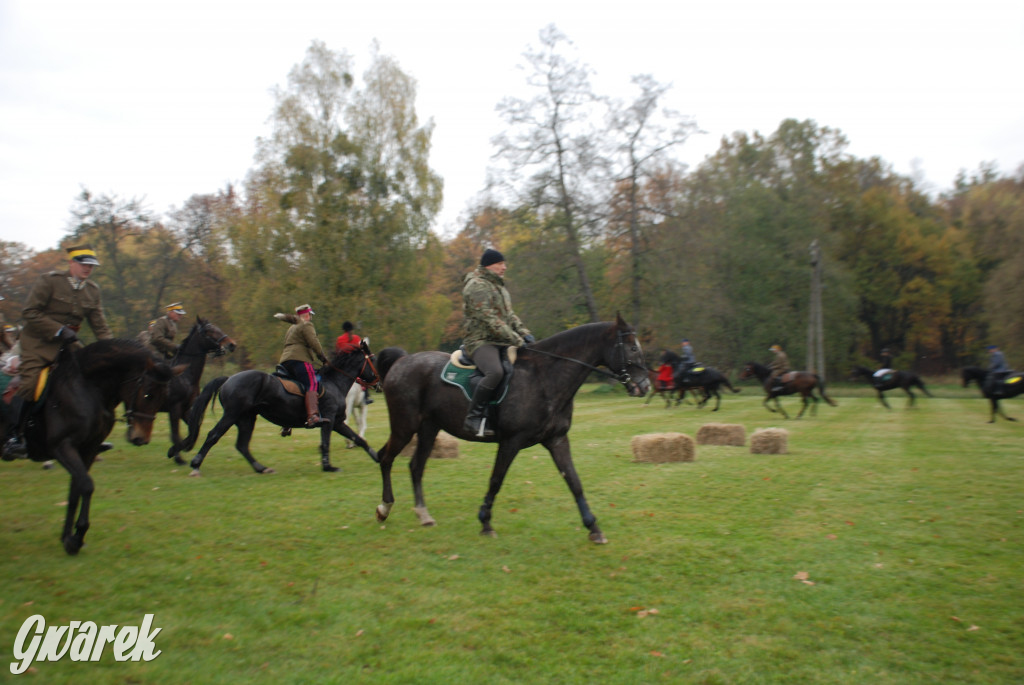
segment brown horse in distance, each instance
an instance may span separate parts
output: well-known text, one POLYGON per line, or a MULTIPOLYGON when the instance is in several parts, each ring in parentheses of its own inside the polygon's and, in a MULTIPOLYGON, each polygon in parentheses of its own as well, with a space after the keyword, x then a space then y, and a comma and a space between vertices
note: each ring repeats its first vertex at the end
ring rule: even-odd
POLYGON ((821 398, 833 406, 837 406, 836 402, 826 395, 824 384, 818 375, 810 372, 802 371, 791 371, 781 375, 773 381, 769 380, 770 368, 756 362, 747 362, 739 378, 742 380, 756 377, 762 384, 766 393, 766 397, 763 403, 769 411, 782 413, 785 418, 789 418, 778 399, 781 396, 799 393, 802 397, 802 408, 795 418, 801 418, 810 403, 812 415, 816 414, 817 405, 820 399, 815 395, 815 388, 820 394, 821 398), (768 404, 774 399, 775 410, 768 404))

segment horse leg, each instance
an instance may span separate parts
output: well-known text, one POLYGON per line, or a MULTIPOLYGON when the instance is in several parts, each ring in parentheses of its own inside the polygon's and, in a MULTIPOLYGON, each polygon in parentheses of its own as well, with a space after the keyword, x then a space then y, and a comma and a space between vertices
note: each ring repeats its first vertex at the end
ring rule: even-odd
POLYGON ((256 472, 262 474, 272 474, 276 472, 273 468, 265 467, 254 458, 249 449, 249 445, 253 434, 257 416, 255 412, 251 414, 244 416, 237 422, 237 437, 235 446, 237 451, 242 455, 256 472))
POLYGON ((375 512, 378 522, 383 522, 387 520, 395 501, 392 487, 391 476, 392 466, 395 458, 408 443, 411 438, 411 434, 401 437, 393 431, 384 446, 377 453, 378 460, 380 465, 382 480, 382 499, 375 512))
POLYGON ((720 407, 720 393, 716 387, 713 392, 716 402, 714 409, 711 411, 718 411, 720 407))
POLYGON ((908 406, 913 408, 915 401, 915 396, 910 387, 904 388, 909 398, 908 406))
POLYGON ((881 404, 887 409, 891 410, 891 406, 887 402, 885 398, 884 393, 880 390, 876 390, 878 398, 881 404))
POLYGON ((180 426, 181 412, 180 407, 173 407, 168 412, 169 416, 170 432, 172 445, 168 450, 167 457, 174 460, 175 464, 182 465, 187 464, 180 456, 180 444, 181 440, 180 431, 180 426))
POLYGON ((199 470, 203 462, 209 451, 219 440, 226 433, 229 428, 235 424, 236 418, 225 411, 224 416, 218 422, 209 432, 205 441, 200 450, 189 463, 193 470, 189 475, 195 477, 201 475, 199 470))
POLYGON ((577 504, 583 524, 589 531, 589 540, 597 544, 606 544, 608 541, 599 527, 595 516, 590 509, 584 495, 581 481, 575 469, 572 458, 569 440, 567 434, 542 443, 550 452, 558 469, 568 486, 577 504))
POLYGON ((330 461, 330 442, 331 434, 334 429, 334 421, 324 421, 321 425, 321 437, 319 446, 322 472, 338 472, 340 469, 332 465, 330 461))
MULTIPOLYGON (((379 463, 378 453, 370 447, 363 437, 344 422, 340 422, 332 428, 344 437, 351 445, 359 447, 365 451, 375 463, 379 463)), ((323 448, 323 441, 321 446, 323 448)))
POLYGON ((69 447, 60 447, 59 461, 69 472, 71 478, 65 522, 61 539, 67 555, 77 555, 84 544, 84 537, 90 525, 89 516, 91 497, 94 491, 94 482, 79 454, 69 447))
MULTIPOLYGON (((478 513, 478 518, 482 524, 481 535, 496 537, 496 532, 490 524, 494 502, 509 468, 519 450, 518 446, 513 447, 507 442, 499 442, 498 449, 489 482, 489 487, 478 513)), ((554 455, 552 448, 548 447, 549 451, 554 455)))
POLYGON ((417 437, 417 446, 409 464, 410 474, 412 479, 414 494, 414 511, 423 526, 432 526, 437 523, 429 513, 425 504, 422 483, 425 467, 439 431, 439 427, 429 424, 425 424, 420 427, 417 437))

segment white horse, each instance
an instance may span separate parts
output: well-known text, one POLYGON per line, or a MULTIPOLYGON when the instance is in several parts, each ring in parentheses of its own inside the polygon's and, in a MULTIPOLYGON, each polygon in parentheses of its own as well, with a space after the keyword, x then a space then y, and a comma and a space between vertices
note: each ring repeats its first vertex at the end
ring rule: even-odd
MULTIPOLYGON (((346 397, 346 422, 352 426, 360 437, 365 437, 367 422, 368 407, 365 398, 365 389, 358 383, 353 383, 346 397)), ((355 445, 350 441, 346 440, 346 446, 352 449, 355 445)))

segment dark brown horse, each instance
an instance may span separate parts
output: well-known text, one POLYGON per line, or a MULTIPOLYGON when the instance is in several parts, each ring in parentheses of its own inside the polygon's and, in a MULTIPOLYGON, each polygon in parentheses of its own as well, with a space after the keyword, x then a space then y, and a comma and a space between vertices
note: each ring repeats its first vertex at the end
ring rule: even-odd
POLYGON ((970 366, 962 368, 962 377, 963 387, 968 387, 971 381, 976 382, 984 397, 989 398, 991 410, 989 423, 993 423, 997 414, 1008 421, 1017 421, 1004 413, 999 404, 999 400, 1014 397, 1024 392, 1024 373, 1018 372, 1011 373, 1001 380, 990 380, 988 371, 980 367, 970 366))
POLYGON ((84 537, 90 525, 89 514, 94 485, 89 470, 114 424, 116 405, 123 403, 128 426, 127 439, 133 445, 144 445, 149 442, 156 413, 163 402, 174 374, 183 372, 184 367, 174 368, 159 362, 137 340, 100 340, 78 349, 62 348, 43 398, 31 410, 24 434, 30 458, 35 461, 57 460, 70 474, 72 478, 61 540, 68 555, 76 555, 84 544, 84 537))
MULTIPOLYGON (((255 460, 249 449, 256 421, 259 416, 281 427, 296 428, 305 426, 307 414, 302 396, 288 392, 277 377, 257 370, 246 370, 228 377, 219 377, 207 383, 189 411, 187 422, 189 433, 181 445, 183 451, 190 451, 197 441, 202 422, 209 402, 218 394, 224 414, 208 434, 201 448, 191 461, 192 476, 199 476, 202 463, 210 450, 233 425, 237 427, 236 448, 258 474, 275 473, 255 460)), ((376 461, 377 457, 366 441, 345 423, 346 396, 353 383, 360 379, 370 386, 378 386, 379 380, 372 353, 364 339, 359 346, 351 345, 336 353, 320 371, 324 392, 319 401, 320 416, 325 420, 320 427, 321 468, 326 472, 338 471, 330 462, 330 439, 333 430, 363 449, 376 461)))
POLYGON ((181 438, 179 424, 200 392, 200 383, 208 356, 222 356, 236 349, 236 342, 217 326, 205 319, 197 317, 196 322, 181 343, 171 364, 187 366, 185 372, 175 378, 170 384, 166 399, 159 411, 168 413, 170 426, 171 445, 166 456, 182 466, 186 463, 179 455, 181 438))
POLYGON ((782 413, 785 418, 789 418, 778 399, 781 396, 799 393, 802 397, 802 408, 795 418, 800 418, 805 412, 809 404, 811 404, 811 413, 815 416, 819 399, 814 392, 816 387, 820 393, 821 398, 834 407, 838 404, 826 395, 824 384, 818 375, 810 372, 802 371, 791 371, 781 375, 773 381, 768 378, 771 372, 769 368, 756 362, 747 362, 739 378, 743 380, 756 377, 762 384, 766 393, 766 397, 763 404, 769 411, 782 413), (768 404, 774 399, 775 410, 768 404))
POLYGON ((465 440, 499 443, 488 489, 478 514, 484 535, 494 535, 491 520, 493 505, 507 472, 519 451, 537 443, 547 448, 571 492, 593 543, 607 542, 586 502, 579 476, 575 470, 567 434, 571 424, 574 396, 591 372, 598 371, 623 383, 632 397, 643 397, 649 383, 642 353, 633 329, 619 317, 615 322, 585 324, 521 348, 507 392, 497 412, 494 437, 482 439, 466 432, 462 426, 470 403, 461 389, 443 381, 440 374, 451 356, 442 352, 421 352, 399 358, 385 375, 384 390, 390 416, 390 437, 378 453, 383 483, 382 503, 377 507, 377 519, 386 521, 394 503, 390 472, 395 458, 415 434, 418 443, 409 465, 413 482, 416 513, 423 525, 434 525, 424 501, 422 479, 427 459, 440 429, 465 440), (597 367, 606 366, 612 374, 597 367))
POLYGON ((878 372, 873 372, 864 366, 854 366, 852 370, 854 376, 862 377, 869 381, 876 390, 879 401, 888 409, 892 409, 884 397, 884 391, 900 388, 909 396, 908 406, 913 406, 916 397, 912 390, 913 387, 918 387, 926 396, 932 396, 917 374, 893 369, 883 369, 878 372))

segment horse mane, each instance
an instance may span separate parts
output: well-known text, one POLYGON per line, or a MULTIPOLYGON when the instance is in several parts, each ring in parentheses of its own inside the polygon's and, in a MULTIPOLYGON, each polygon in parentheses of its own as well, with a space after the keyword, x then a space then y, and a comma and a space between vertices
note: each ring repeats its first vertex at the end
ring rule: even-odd
POLYGON ((84 347, 64 346, 58 356, 56 365, 53 372, 53 379, 63 378, 70 374, 84 375, 85 371, 90 370, 95 366, 109 360, 113 361, 123 367, 125 363, 124 355, 128 354, 143 360, 152 358, 149 349, 136 339, 111 338, 98 340, 84 347), (112 355, 116 355, 117 359, 111 360, 112 355))
POLYGON ((207 320, 197 316, 196 321, 189 330, 179 347, 184 347, 191 339, 197 333, 209 322, 207 320))
POLYGON ((533 344, 542 349, 554 348, 555 350, 572 348, 598 335, 606 333, 615 327, 615 322, 597 322, 584 324, 570 328, 540 340, 533 344))

